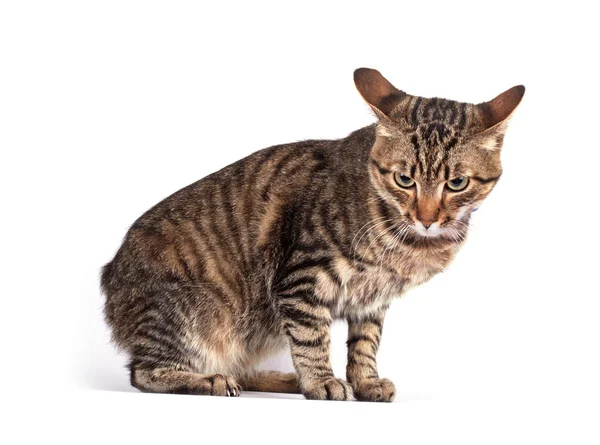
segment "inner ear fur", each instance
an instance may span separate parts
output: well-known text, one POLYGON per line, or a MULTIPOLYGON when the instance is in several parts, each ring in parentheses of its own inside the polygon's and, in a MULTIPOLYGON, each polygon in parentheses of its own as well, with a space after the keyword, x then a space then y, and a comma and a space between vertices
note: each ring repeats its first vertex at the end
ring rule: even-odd
POLYGON ((354 81, 357 89, 363 98, 371 107, 380 118, 384 116, 389 118, 391 112, 400 99, 407 94, 396 88, 377 70, 368 68, 360 68, 354 71, 354 81))

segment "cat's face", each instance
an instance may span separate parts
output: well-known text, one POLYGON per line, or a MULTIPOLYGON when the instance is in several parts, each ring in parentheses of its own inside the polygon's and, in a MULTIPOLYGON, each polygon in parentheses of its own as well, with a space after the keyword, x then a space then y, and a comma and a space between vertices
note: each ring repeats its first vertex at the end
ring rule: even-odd
POLYGON ((490 192, 502 173, 499 149, 484 148, 485 141, 460 134, 456 129, 440 124, 423 124, 409 131, 380 126, 375 144, 371 152, 370 175, 379 196, 399 212, 398 218, 418 235, 426 237, 444 236, 450 238, 460 236, 467 224, 470 213, 476 209, 490 192))
POLYGON ((392 208, 397 210, 394 220, 415 236, 429 238, 441 237, 459 241, 465 236, 470 213, 478 208, 497 182, 502 172, 500 153, 507 120, 524 93, 524 87, 514 87, 492 101, 476 105, 434 98, 430 99, 410 96, 396 89, 376 71, 360 69, 355 76, 358 89, 379 117, 376 140, 370 154, 369 174, 378 196, 392 208))

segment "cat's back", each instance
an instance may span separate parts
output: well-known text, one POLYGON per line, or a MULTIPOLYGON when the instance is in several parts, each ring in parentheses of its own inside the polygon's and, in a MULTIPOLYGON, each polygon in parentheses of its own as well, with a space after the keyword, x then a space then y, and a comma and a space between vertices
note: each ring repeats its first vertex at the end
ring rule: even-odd
POLYGON ((319 182, 335 173, 335 151, 341 140, 309 140, 270 147, 256 152, 174 193, 154 206, 137 219, 131 227, 114 259, 104 268, 102 280, 104 288, 110 292, 110 282, 128 277, 135 278, 137 270, 143 269, 146 274, 152 274, 158 277, 194 281, 222 279, 224 275, 232 277, 232 281, 247 281, 248 275, 265 261, 265 250, 272 247, 273 230, 290 204, 319 188, 319 182))
MULTIPOLYGON (((203 178, 176 192, 157 204, 141 216, 132 226, 132 230, 145 229, 168 231, 169 225, 178 228, 193 223, 197 230, 207 235, 219 235, 226 238, 237 234, 247 243, 256 242, 260 236, 260 228, 264 218, 268 218, 274 203, 303 196, 304 192, 318 181, 318 173, 332 166, 328 159, 332 150, 339 142, 335 140, 307 140, 294 143, 279 145, 260 150, 203 178)), ((252 247, 248 245, 240 247, 252 247)))

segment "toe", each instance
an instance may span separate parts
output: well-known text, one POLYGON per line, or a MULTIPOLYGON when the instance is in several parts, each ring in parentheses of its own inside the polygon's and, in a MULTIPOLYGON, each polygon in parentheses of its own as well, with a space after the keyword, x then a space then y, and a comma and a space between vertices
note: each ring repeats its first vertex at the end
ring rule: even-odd
POLYGON ((223 375, 217 374, 212 377, 212 390, 211 394, 215 396, 227 396, 227 379, 223 375))

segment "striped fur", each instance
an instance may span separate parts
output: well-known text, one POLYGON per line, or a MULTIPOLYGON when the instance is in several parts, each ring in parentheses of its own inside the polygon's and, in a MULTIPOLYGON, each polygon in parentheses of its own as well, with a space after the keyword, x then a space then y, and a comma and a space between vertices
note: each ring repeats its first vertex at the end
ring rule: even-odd
POLYGON ((242 388, 261 391, 300 392, 311 399, 392 401, 396 390, 390 381, 378 377, 376 359, 385 312, 394 298, 446 268, 466 237, 470 212, 490 193, 501 173, 499 155, 507 120, 523 94, 512 90, 492 101, 477 105, 410 96, 396 89, 375 70, 360 69, 354 74, 357 88, 379 118, 378 123, 359 130, 342 139, 330 141, 314 140, 272 147, 253 154, 173 194, 141 216, 130 229, 114 259, 102 269, 102 288, 106 296, 105 315, 116 344, 130 355, 131 384, 142 391, 237 396, 242 388), (347 381, 334 377, 329 357, 331 322, 341 318, 349 322, 347 381), (289 344, 297 374, 261 373, 254 371, 256 363, 289 344), (458 174, 471 177, 468 188, 452 194, 443 185, 458 174), (417 182, 412 189, 402 189, 393 179, 398 171, 409 175, 417 182), (419 225, 434 219, 435 236, 419 225))

